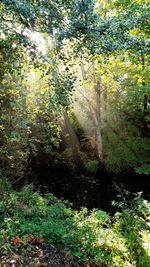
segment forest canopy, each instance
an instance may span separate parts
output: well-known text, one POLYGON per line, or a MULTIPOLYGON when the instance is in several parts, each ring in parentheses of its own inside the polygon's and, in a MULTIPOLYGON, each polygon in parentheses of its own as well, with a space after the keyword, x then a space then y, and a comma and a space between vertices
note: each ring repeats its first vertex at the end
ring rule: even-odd
POLYGON ((150 49, 149 28, 149 1, 140 0, 132 1, 107 0, 95 1, 89 0, 63 1, 35 0, 31 1, 4 0, 0 1, 0 106, 1 110, 0 125, 0 160, 1 166, 0 175, 10 177, 14 179, 24 177, 31 159, 43 153, 52 154, 56 152, 72 164, 96 168, 99 163, 109 171, 116 172, 131 169, 139 173, 149 174, 150 170, 150 122, 149 55, 150 49))

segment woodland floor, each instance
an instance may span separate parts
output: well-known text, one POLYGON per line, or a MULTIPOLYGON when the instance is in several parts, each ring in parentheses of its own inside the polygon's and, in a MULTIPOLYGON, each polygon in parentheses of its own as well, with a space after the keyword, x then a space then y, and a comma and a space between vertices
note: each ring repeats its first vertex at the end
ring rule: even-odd
MULTIPOLYGON (((50 245, 45 244, 39 245, 33 245, 29 247, 23 246, 24 245, 14 246, 6 255, 5 248, 5 243, 0 252, 0 267, 26 267, 24 266, 33 267, 90 267, 92 266, 87 264, 85 265, 76 262, 72 257, 68 255, 67 251, 62 250, 61 248, 50 245)), ((96 265, 93 266, 96 267, 96 265)))

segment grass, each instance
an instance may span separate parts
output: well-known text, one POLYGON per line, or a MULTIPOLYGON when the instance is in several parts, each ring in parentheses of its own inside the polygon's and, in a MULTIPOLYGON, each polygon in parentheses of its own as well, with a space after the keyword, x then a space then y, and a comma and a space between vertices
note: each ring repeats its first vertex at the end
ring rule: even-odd
MULTIPOLYGON (((0 203, 0 240, 2 255, 2 260, 5 257, 11 259, 10 255, 21 255, 21 262, 19 266, 27 266, 27 255, 22 253, 24 248, 35 253, 35 247, 46 246, 53 246, 61 248, 63 251, 67 251, 67 255, 75 259, 79 263, 91 266, 95 264, 100 267, 104 266, 115 267, 150 267, 150 204, 137 195, 132 202, 132 206, 128 207, 123 203, 118 206, 122 208, 122 212, 117 212, 113 217, 103 211, 96 209, 89 211, 85 208, 78 211, 73 210, 69 203, 57 199, 52 194, 48 194, 44 197, 33 191, 32 186, 26 186, 19 192, 12 190, 9 182, 1 180, 0 203)), ((0 259, 0 266, 4 266, 1 261, 0 259)), ((41 266, 36 263, 36 266, 41 266)), ((33 267, 33 259, 32 264, 33 267)))

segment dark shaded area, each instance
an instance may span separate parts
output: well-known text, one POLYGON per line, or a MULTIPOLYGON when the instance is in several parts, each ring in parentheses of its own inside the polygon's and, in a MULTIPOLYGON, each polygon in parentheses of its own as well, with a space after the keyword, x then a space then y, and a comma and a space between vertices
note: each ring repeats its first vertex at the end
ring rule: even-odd
MULTIPOLYGON (((132 193, 143 192, 142 197, 149 200, 150 198, 150 175, 141 175, 131 172, 121 173, 117 175, 111 174, 103 170, 100 171, 95 174, 90 174, 83 170, 71 170, 64 165, 63 164, 56 167, 52 167, 47 165, 33 164, 31 174, 28 182, 34 182, 36 190, 38 189, 43 195, 48 192, 53 193, 56 197, 61 198, 68 201, 72 203, 74 208, 86 207, 89 209, 98 208, 111 213, 114 213, 116 210, 111 203, 114 200, 118 201, 118 193, 120 198, 120 192, 127 190, 132 193)), ((128 195, 129 200, 134 197, 133 193, 128 195)))

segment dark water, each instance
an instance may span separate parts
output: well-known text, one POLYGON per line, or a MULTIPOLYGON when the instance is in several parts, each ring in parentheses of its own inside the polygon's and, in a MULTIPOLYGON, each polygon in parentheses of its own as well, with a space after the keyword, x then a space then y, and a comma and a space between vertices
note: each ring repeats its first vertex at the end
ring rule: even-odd
POLYGON ((103 171, 100 172, 95 175, 84 174, 80 171, 76 172, 71 172, 70 170, 63 168, 53 168, 46 166, 39 166, 41 165, 32 167, 32 173, 30 181, 34 181, 36 189, 39 189, 42 194, 48 193, 53 193, 56 197, 61 198, 65 200, 69 200, 69 202, 73 203, 74 208, 86 207, 90 209, 94 208, 98 208, 106 211, 111 213, 115 212, 115 208, 112 206, 111 202, 118 199, 117 196, 123 193, 124 189, 134 193, 143 191, 143 197, 150 200, 150 176, 140 175, 135 174, 131 173, 126 173, 118 175, 113 175, 103 171))

